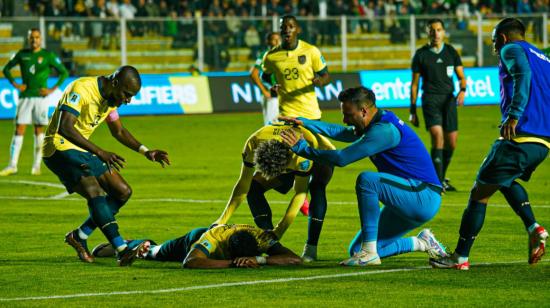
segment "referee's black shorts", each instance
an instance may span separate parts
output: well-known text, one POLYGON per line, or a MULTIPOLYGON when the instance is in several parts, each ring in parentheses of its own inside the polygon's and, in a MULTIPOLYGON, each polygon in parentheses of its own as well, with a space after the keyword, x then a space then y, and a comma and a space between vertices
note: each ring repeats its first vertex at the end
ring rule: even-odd
POLYGON ((452 93, 450 94, 422 94, 422 107, 426 129, 428 129, 433 126, 438 125, 442 126, 444 131, 449 132, 457 131, 458 127, 457 106, 456 99, 452 93))

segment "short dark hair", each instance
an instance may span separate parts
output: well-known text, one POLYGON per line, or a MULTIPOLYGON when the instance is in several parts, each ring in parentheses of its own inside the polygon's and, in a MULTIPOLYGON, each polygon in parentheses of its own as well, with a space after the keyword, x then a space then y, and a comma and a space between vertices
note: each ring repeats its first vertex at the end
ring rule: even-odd
POLYGON ((228 238, 228 248, 231 258, 247 257, 256 256, 260 254, 258 243, 255 237, 251 233, 246 230, 242 230, 236 232, 228 238))
POLYGON ((517 18, 503 18, 495 27, 495 32, 498 34, 503 34, 508 36, 512 34, 516 34, 521 36, 522 37, 526 36, 525 35, 526 30, 525 26, 522 21, 517 18))
POLYGON ((280 33, 278 32, 268 31, 270 32, 267 32, 265 36, 265 40, 266 42, 270 40, 273 35, 280 35, 280 33))
POLYGON ((297 25, 298 23, 297 18, 293 15, 286 15, 282 16, 280 20, 281 20, 281 25, 284 21, 289 20, 293 20, 297 25))
POLYGON ((362 86, 358 86, 360 87, 349 88, 342 91, 338 96, 338 100, 342 102, 348 102, 353 103, 356 107, 361 108, 365 106, 368 107, 376 106, 376 98, 374 92, 371 90, 362 86))
POLYGON ((254 162, 258 171, 265 177, 269 179, 279 176, 285 171, 292 154, 288 145, 280 141, 272 139, 260 143, 257 147, 254 154, 254 162))
POLYGON ((440 23, 442 25, 443 29, 445 29, 445 25, 442 19, 438 18, 431 18, 433 19, 429 19, 426 24, 426 27, 430 27, 432 24, 436 23, 440 23))

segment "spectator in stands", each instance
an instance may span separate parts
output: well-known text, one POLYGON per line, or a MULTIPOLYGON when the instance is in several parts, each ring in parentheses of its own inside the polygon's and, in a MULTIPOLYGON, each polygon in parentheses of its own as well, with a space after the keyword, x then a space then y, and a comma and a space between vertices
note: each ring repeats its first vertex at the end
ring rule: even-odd
MULTIPOLYGON (((124 19, 130 20, 134 19, 137 12, 137 10, 135 6, 131 3, 131 0, 121 0, 123 1, 119 8, 120 16, 122 18, 126 18, 124 19)), ((129 32, 133 35, 135 34, 137 30, 136 28, 136 24, 133 22, 128 22, 127 24, 129 32)))
POLYGON ((226 23, 227 27, 230 32, 230 45, 237 47, 241 47, 243 42, 243 34, 242 23, 241 19, 236 16, 234 8, 230 8, 227 12, 226 19, 226 23))
POLYGON ((471 12, 470 1, 468 0, 460 0, 460 2, 457 6, 455 12, 458 22, 457 27, 459 30, 463 30, 467 28, 467 23, 471 16, 471 12))
MULTIPOLYGON (((103 21, 93 21, 91 24, 91 33, 89 43, 89 48, 96 49, 101 45, 102 39, 106 33, 103 21)), ((105 3, 105 0, 95 0, 94 5, 91 9, 91 16, 97 18, 105 19, 108 15, 105 3)), ((106 36, 104 42, 104 47, 106 47, 108 39, 106 36)))
POLYGON ((256 59, 260 46, 261 43, 260 36, 254 24, 250 24, 247 29, 244 36, 244 40, 247 47, 250 48, 250 54, 249 59, 256 59))

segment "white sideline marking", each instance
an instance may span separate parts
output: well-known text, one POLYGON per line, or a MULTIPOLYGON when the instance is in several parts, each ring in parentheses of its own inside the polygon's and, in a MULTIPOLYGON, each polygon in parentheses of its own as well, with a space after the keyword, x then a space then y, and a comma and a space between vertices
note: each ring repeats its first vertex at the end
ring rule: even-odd
POLYGON ((59 188, 66 188, 61 184, 46 182, 33 181, 21 180, 0 180, 0 182, 8 183, 25 184, 39 186, 45 186, 59 188))
MULTIPOLYGON (((130 202, 149 202, 153 203, 156 202, 161 203, 165 202, 182 203, 226 203, 228 200, 216 199, 196 199, 174 198, 145 198, 141 199, 130 199, 130 202)), ((0 200, 25 200, 48 201, 54 200, 65 201, 83 201, 83 198, 64 198, 66 192, 61 194, 49 197, 19 196, 0 196, 0 200)), ((351 201, 328 201, 329 205, 355 205, 358 203, 351 201)), ((444 203, 441 207, 460 207, 465 208, 467 204, 465 203, 444 203)), ((509 208, 509 205, 503 204, 497 204, 489 203, 488 207, 509 208)), ((550 208, 550 205, 546 204, 531 204, 535 208, 550 208)), ((269 201, 269 203, 276 204, 288 204, 288 201, 276 201, 269 201)))
MULTIPOLYGON (((195 199, 173 198, 146 198, 142 199, 130 199, 135 202, 170 202, 193 203, 226 203, 228 200, 214 199, 195 199)), ((0 196, 0 200, 35 200, 39 201, 56 200, 76 201, 83 199, 77 198, 64 198, 70 195, 65 190, 64 192, 48 197, 18 196, 0 196)), ((64 185, 48 182, 30 181, 20 180, 0 180, 0 182, 25 184, 32 185, 53 187, 65 189, 64 185)), ((330 201, 329 204, 344 205, 353 205, 358 204, 354 201, 330 201)), ((443 206, 460 207, 466 207, 467 203, 451 204, 444 203, 443 206)), ((550 208, 550 205, 546 204, 541 204, 537 205, 533 205, 537 208, 550 208)), ((277 204, 288 204, 288 201, 270 201, 270 203, 277 204)), ((498 204, 488 204, 492 207, 509 207, 508 205, 498 204)))
MULTIPOLYGON (((323 279, 347 277, 372 275, 399 272, 416 271, 432 268, 429 266, 418 266, 420 267, 381 270, 365 271, 348 273, 312 276, 306 277, 294 277, 274 279, 264 280, 245 281, 237 282, 185 287, 168 289, 146 290, 121 291, 98 293, 83 293, 62 295, 42 296, 7 298, 0 298, 0 302, 21 301, 32 300, 30 301, 56 299, 62 299, 86 297, 112 296, 117 295, 151 294, 168 293, 196 290, 219 288, 249 285, 283 283, 297 281, 318 280, 323 279)), ((510 264, 525 263, 525 261, 496 262, 488 263, 475 263, 474 266, 486 266, 502 264, 510 264)), ((547 262, 545 260, 540 262, 547 262)))

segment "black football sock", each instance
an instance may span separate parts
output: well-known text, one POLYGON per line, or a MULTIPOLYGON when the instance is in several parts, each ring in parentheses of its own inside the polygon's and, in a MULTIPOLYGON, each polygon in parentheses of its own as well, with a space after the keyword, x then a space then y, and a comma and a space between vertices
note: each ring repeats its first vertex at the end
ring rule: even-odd
POLYGON ((446 174, 449 165, 451 161, 452 156, 454 151, 450 149, 443 149, 443 156, 442 177, 444 181, 446 174))
POLYGON ((522 220, 526 229, 528 228, 536 222, 534 215, 529 202, 527 193, 523 187, 518 182, 513 182, 510 187, 501 187, 500 190, 506 199, 509 204, 516 213, 522 220))
POLYGON ((460 227, 459 235, 460 235, 455 252, 462 257, 468 257, 472 246, 476 237, 479 233, 483 225, 486 212, 487 204, 476 201, 470 200, 467 207, 464 211, 460 227))
POLYGON ((442 183, 444 179, 443 174, 443 151, 442 149, 438 149, 432 148, 431 153, 432 161, 438 177, 442 183))
POLYGON ((311 197, 309 210, 308 231, 307 245, 317 246, 319 240, 320 234, 322 230, 323 222, 327 209, 327 202, 325 189, 325 185, 311 183, 310 188, 310 195, 311 197))
POLYGON ((253 180, 250 187, 247 197, 248 204, 253 217, 256 224, 259 228, 273 230, 272 213, 269 205, 264 195, 266 191, 260 183, 254 180, 253 180))

